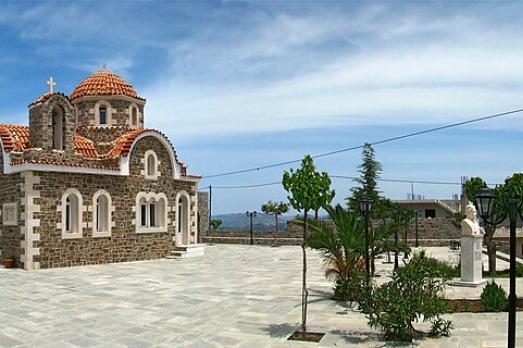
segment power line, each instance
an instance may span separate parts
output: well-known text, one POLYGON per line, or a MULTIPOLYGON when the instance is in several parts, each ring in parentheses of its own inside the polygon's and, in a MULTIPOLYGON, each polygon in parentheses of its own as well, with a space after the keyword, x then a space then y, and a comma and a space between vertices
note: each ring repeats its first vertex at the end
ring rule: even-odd
POLYGON ((276 182, 265 183, 248 185, 230 186, 212 186, 213 189, 235 189, 250 188, 261 187, 277 185, 281 184, 281 180, 276 182))
MULTIPOLYGON (((379 178, 377 181, 382 182, 404 183, 409 184, 419 184, 434 185, 461 186, 461 183, 457 182, 437 181, 418 180, 400 179, 379 178)), ((281 181, 277 181, 273 182, 256 184, 241 185, 231 186, 212 186, 213 189, 233 189, 254 188, 259 187, 272 186, 281 184, 281 181)), ((355 176, 333 175, 329 175, 330 178, 339 179, 344 179, 353 180, 360 178, 355 176)), ((207 189, 210 187, 206 186, 198 189, 207 189)))
MULTIPOLYGON (((376 181, 382 182, 405 183, 407 183, 435 185, 456 185, 460 186, 463 185, 459 182, 436 181, 425 180, 421 180, 399 179, 394 179, 380 178, 376 181)), ((328 175, 332 178, 349 179, 355 180, 353 179, 360 179, 359 177, 351 176, 333 175, 328 175)))
MULTIPOLYGON (((445 125, 431 128, 398 136, 383 139, 368 143, 374 145, 378 145, 403 139, 443 130, 469 124, 475 123, 523 112, 523 108, 489 115, 460 122, 445 125)), ((212 178, 233 175, 246 173, 255 171, 259 171, 272 168, 301 162, 302 159, 297 159, 256 167, 252 168, 221 173, 204 176, 204 178, 212 178)), ((320 158, 363 148, 364 145, 359 145, 350 147, 319 154, 311 156, 314 158, 320 158)))

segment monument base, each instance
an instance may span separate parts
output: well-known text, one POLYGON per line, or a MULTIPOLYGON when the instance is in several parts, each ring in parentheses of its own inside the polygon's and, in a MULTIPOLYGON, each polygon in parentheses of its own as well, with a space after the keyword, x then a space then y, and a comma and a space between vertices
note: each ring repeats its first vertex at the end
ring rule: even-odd
POLYGON ((459 279, 453 281, 449 284, 452 286, 467 287, 478 287, 486 284, 487 282, 487 280, 486 279, 482 279, 477 281, 466 281, 459 279))

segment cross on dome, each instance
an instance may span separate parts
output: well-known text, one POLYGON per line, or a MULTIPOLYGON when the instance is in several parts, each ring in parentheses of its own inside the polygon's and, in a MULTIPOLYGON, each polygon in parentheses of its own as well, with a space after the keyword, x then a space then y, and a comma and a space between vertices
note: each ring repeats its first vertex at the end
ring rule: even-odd
POLYGON ((54 87, 56 84, 51 76, 47 82, 46 82, 49 86, 49 93, 52 94, 54 93, 54 87))

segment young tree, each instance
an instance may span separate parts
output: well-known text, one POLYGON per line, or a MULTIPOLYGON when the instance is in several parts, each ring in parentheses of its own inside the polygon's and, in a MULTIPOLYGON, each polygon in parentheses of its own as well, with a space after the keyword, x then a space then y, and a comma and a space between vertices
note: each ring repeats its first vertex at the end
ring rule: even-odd
POLYGON ((324 202, 331 201, 336 193, 330 189, 331 181, 326 171, 321 173, 317 172, 311 156, 307 155, 302 161, 300 169, 295 170, 285 171, 283 175, 282 184, 284 188, 289 194, 288 199, 291 206, 298 211, 303 213, 303 239, 302 246, 303 262, 302 285, 302 331, 306 333, 308 291, 306 282, 307 268, 307 260, 306 253, 308 234, 308 213, 321 208, 324 202))
POLYGON ((222 220, 218 219, 212 219, 210 222, 210 226, 213 232, 212 235, 213 238, 211 244, 212 244, 216 230, 222 225, 222 220))
MULTIPOLYGON (((360 177, 354 180, 358 185, 350 190, 352 194, 347 200, 349 208, 354 211, 359 212, 360 208, 359 202, 365 197, 371 199, 373 208, 369 218, 376 218, 387 217, 389 204, 389 201, 382 198, 378 189, 377 180, 379 179, 382 169, 382 164, 375 159, 375 153, 373 147, 369 143, 365 143, 362 152, 362 162, 359 168, 360 177)), ((371 274, 375 273, 375 262, 374 257, 376 253, 374 249, 374 244, 370 242, 370 260, 371 274)), ((373 240, 374 229, 372 223, 370 223, 369 230, 371 240, 373 240)))
POLYGON ((365 143, 362 152, 362 164, 358 167, 359 169, 360 177, 354 180, 358 185, 350 190, 352 194, 347 200, 350 208, 355 211, 359 211, 359 202, 362 198, 366 197, 371 199, 373 204, 377 206, 381 200, 380 193, 378 190, 377 181, 379 179, 382 169, 382 164, 375 159, 375 153, 372 145, 365 143))
POLYGON ((273 215, 275 218, 275 227, 274 242, 274 246, 277 246, 278 230, 279 232, 278 225, 278 216, 287 212, 289 207, 287 203, 282 202, 278 202, 268 201, 267 203, 262 205, 261 210, 265 213, 269 215, 273 215))

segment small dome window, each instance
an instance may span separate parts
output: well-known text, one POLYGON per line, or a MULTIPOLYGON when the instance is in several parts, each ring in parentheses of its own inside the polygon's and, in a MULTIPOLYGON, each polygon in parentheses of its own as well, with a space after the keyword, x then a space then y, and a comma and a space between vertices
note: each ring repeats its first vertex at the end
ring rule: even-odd
POLYGON ((111 107, 109 103, 105 101, 101 101, 99 102, 98 102, 95 108, 96 118, 96 125, 105 126, 110 125, 111 123, 111 107))
POLYGON ((107 107, 105 106, 101 106, 99 110, 99 121, 100 125, 106 125, 107 123, 107 107))
POLYGON ((138 122, 138 115, 137 109, 136 107, 132 107, 131 116, 132 125, 135 126, 137 126, 138 122))

